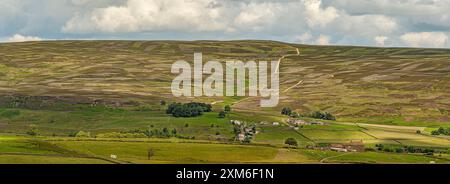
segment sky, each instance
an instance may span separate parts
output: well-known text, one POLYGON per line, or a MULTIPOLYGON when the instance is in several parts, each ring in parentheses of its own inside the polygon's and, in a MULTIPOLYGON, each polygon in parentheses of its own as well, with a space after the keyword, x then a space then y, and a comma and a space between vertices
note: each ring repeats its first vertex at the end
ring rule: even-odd
POLYGON ((415 47, 450 48, 450 0, 292 0, 147 0, 1 0, 0 5, 0 42, 11 42, 53 40, 162 40, 234 40, 249 39, 272 40, 295 43, 322 45, 353 45, 387 47, 415 47))

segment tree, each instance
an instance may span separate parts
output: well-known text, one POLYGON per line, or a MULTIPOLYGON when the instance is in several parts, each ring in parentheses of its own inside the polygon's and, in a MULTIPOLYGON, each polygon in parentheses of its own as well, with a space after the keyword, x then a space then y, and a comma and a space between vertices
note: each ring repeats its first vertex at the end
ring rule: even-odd
POLYGON ((404 149, 402 148, 396 148, 395 151, 397 153, 403 153, 404 151, 404 149))
POLYGON ((285 140, 285 144, 289 145, 290 146, 298 146, 298 144, 296 140, 297 139, 292 138, 288 138, 285 140))
POLYGON ((377 144, 374 146, 378 149, 376 150, 381 150, 379 151, 383 150, 384 146, 383 144, 377 144))
POLYGON ((440 133, 436 130, 434 130, 430 133, 433 135, 439 135, 440 133))
POLYGON ((300 116, 301 115, 297 112, 293 112, 289 115, 293 118, 299 118, 300 116))
POLYGON ((33 125, 33 124, 28 127, 30 128, 26 133, 31 136, 35 136, 39 135, 38 130, 38 129, 37 125, 33 125))
POLYGON ((226 117, 226 113, 224 111, 220 111, 222 112, 219 112, 218 118, 225 118, 226 117))
POLYGON ((330 113, 329 112, 325 112, 323 119, 328 120, 333 120, 333 121, 337 119, 330 113))
POLYGON ((163 136, 166 137, 170 137, 168 129, 165 127, 164 127, 162 131, 163 136))
POLYGON ((445 129, 442 127, 441 127, 437 130, 439 134, 445 134, 445 129))
POLYGON ((285 115, 289 115, 293 112, 292 111, 289 107, 284 107, 282 110, 281 114, 285 115))
POLYGON ((224 111, 227 113, 231 112, 231 107, 228 105, 227 104, 224 108, 224 111))
POLYGON ((152 160, 151 159, 154 155, 155 154, 153 148, 149 148, 147 152, 148 158, 148 160, 152 160))
POLYGON ((252 136, 248 135, 247 134, 242 142, 245 143, 251 143, 252 136))
POLYGON ((175 127, 172 131, 172 135, 176 135, 177 133, 177 131, 175 127))

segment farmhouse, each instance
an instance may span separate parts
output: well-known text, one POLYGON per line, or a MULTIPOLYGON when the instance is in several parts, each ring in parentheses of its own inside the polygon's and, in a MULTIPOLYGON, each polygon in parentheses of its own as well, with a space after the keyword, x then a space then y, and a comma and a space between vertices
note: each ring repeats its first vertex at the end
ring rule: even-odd
POLYGON ((339 147, 335 146, 334 148, 333 146, 329 148, 331 149, 329 150, 340 152, 348 152, 348 150, 344 148, 339 148, 341 147, 339 144, 339 147))
POLYGON ((288 119, 287 122, 294 125, 305 125, 308 123, 306 121, 299 119, 288 119))
POLYGON ((234 125, 235 135, 235 140, 240 141, 244 141, 251 140, 256 133, 257 135, 256 127, 257 126, 253 125, 248 126, 246 122, 244 122, 236 120, 232 120, 229 122, 234 125))
POLYGON ((235 120, 231 120, 231 122, 230 120, 231 124, 236 125, 240 125, 243 123, 241 121, 235 120))
POLYGON ((238 141, 244 141, 245 139, 245 134, 246 133, 242 132, 238 134, 236 138, 238 141))
POLYGON ((309 122, 304 120, 299 119, 295 119, 291 118, 290 120, 289 118, 286 122, 290 124, 299 126, 302 125, 325 125, 325 123, 323 122, 317 121, 313 121, 309 122))
POLYGON ((364 150, 364 146, 363 141, 351 141, 350 143, 344 144, 331 144, 330 146, 330 150, 334 151, 343 152, 363 152, 364 150))

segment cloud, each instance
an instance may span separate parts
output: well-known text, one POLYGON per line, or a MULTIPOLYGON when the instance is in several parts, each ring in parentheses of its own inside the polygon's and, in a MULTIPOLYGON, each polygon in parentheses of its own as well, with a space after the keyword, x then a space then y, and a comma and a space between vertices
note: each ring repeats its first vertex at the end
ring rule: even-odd
POLYGON ((42 41, 42 39, 38 37, 28 36, 24 36, 19 34, 15 34, 15 35, 7 39, 7 42, 20 42, 37 41, 42 41))
POLYGON ((300 43, 308 43, 313 37, 309 32, 305 32, 307 33, 304 33, 296 38, 300 43))
MULTIPOLYGON (((234 19, 233 24, 228 26, 237 27, 252 27, 250 28, 256 31, 259 31, 265 27, 276 21, 282 11, 283 7, 279 4, 269 3, 251 3, 240 7, 241 11, 234 19)), ((233 15, 230 16, 233 17, 233 15)))
POLYGON ((330 40, 329 36, 324 35, 320 35, 317 39, 315 43, 319 45, 330 45, 330 40))
POLYGON ((383 36, 376 36, 374 39, 375 42, 377 46, 385 46, 385 43, 388 38, 389 37, 383 36))
POLYGON ((309 26, 313 27, 318 26, 323 27, 334 20, 339 17, 338 11, 333 7, 322 8, 321 5, 322 1, 320 0, 305 0, 304 2, 307 18, 307 22, 309 26))
POLYGON ((4 38, 17 33, 24 35, 38 35, 42 37, 54 39, 83 39, 87 38, 102 39, 186 39, 190 40, 207 39, 264 39, 311 44, 326 43, 345 45, 396 46, 407 46, 450 47, 443 35, 448 36, 450 32, 450 1, 428 0, 362 0, 358 1, 348 0, 245 0, 241 1, 231 0, 77 0, 66 0, 62 1, 54 0, 43 1, 25 0, 18 1, 12 0, 4 0, 0 5, 0 38, 4 38), (436 40, 432 44, 422 39, 428 35, 418 33, 442 33, 440 34, 430 34, 427 39, 436 40))
MULTIPOLYGON (((63 26, 62 31, 68 33, 93 33, 97 32, 110 33, 151 32, 169 30, 169 31, 192 32, 238 31, 273 31, 274 29, 282 27, 291 30, 295 30, 302 27, 305 23, 310 27, 323 27, 337 19, 340 16, 339 11, 332 7, 322 7, 322 0, 273 1, 258 1, 254 0, 242 1, 202 0, 191 1, 189 0, 174 0, 170 1, 162 0, 127 0, 125 4, 121 5, 115 5, 102 8, 97 8, 92 11, 85 13, 77 13, 63 26)), ((85 4, 87 0, 76 0, 75 4, 85 4)))
POLYGON ((444 47, 447 45, 448 41, 448 37, 445 33, 441 32, 414 32, 410 33, 402 34, 401 39, 406 45, 414 47, 433 47, 437 48, 440 47, 444 47))
POLYGON ((169 1, 161 0, 128 0, 126 4, 122 6, 111 6, 104 8, 98 8, 91 12, 86 14, 77 14, 64 25, 61 31, 74 33, 79 32, 83 33, 96 32, 114 33, 129 32, 154 31, 170 30, 191 31, 212 31, 221 30, 225 28, 220 16, 222 12, 221 6, 212 0, 198 0, 194 1, 176 0, 169 1))

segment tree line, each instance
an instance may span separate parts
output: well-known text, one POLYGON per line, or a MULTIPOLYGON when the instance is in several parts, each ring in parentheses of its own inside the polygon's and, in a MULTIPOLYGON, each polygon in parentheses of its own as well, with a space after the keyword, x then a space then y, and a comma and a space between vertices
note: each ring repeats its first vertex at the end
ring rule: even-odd
POLYGON ((450 135, 450 128, 446 128, 440 127, 439 129, 435 130, 434 130, 430 133, 433 135, 450 135))

